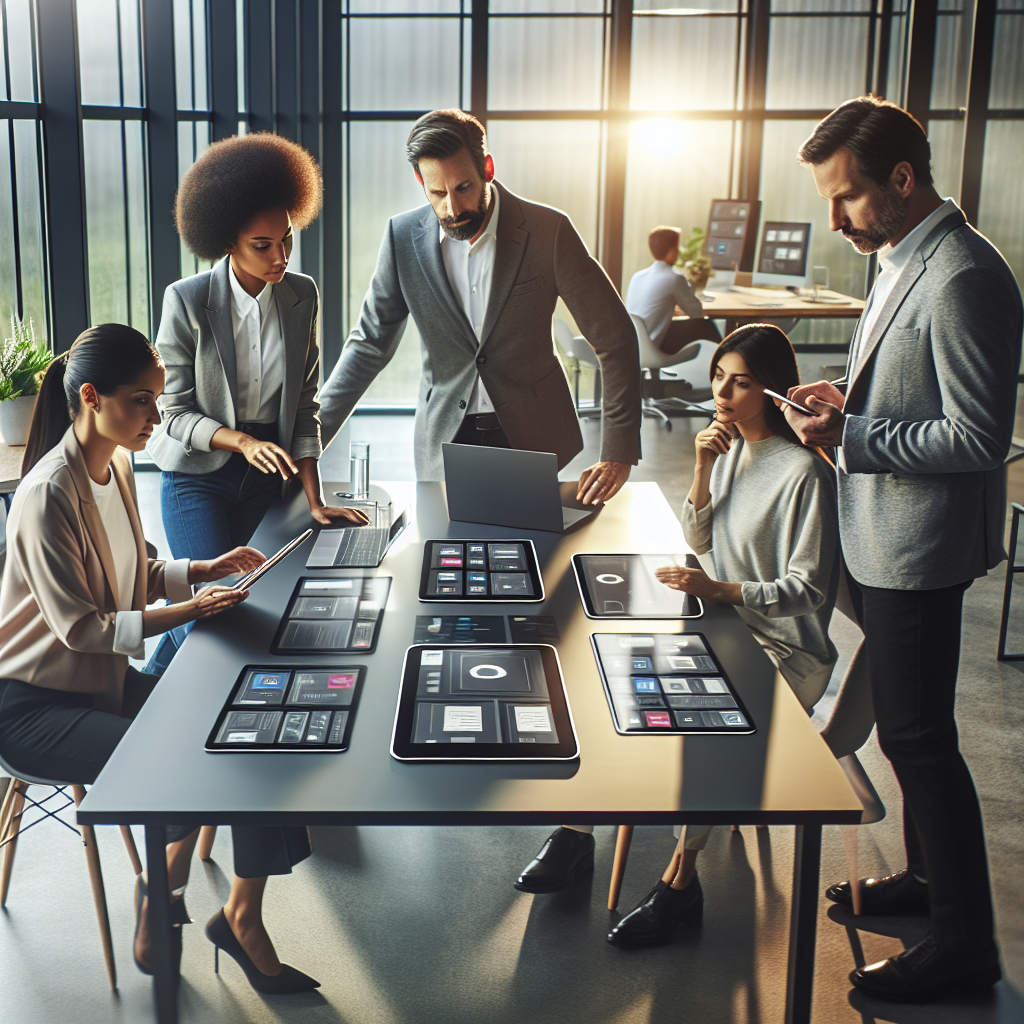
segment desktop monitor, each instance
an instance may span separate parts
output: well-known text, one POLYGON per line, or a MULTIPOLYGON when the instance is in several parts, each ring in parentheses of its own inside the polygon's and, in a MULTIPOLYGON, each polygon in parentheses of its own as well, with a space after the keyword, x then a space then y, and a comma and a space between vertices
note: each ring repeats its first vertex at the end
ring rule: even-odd
POLYGON ((808 222, 787 222, 765 221, 762 231, 758 261, 753 277, 753 285, 772 285, 801 287, 807 284, 813 225, 808 222))
POLYGON ((761 201, 747 201, 716 199, 712 201, 705 244, 705 253, 710 256, 715 271, 752 271, 761 201))

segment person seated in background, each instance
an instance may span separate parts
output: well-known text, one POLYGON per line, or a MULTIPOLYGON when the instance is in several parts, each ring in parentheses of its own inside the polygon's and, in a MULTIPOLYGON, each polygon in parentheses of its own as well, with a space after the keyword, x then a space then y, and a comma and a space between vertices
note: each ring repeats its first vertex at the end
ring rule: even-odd
POLYGON ((720 341, 720 334, 711 321, 706 318, 702 306, 685 275, 676 273, 674 267, 678 259, 681 231, 678 227, 657 226, 648 234, 648 245, 654 261, 650 266, 634 274, 628 287, 625 302, 627 311, 642 318, 652 342, 663 353, 674 354, 691 342, 702 339, 720 341), (676 306, 686 312, 686 318, 673 319, 676 306))
MULTIPOLYGON (((842 576, 834 469, 816 449, 804 447, 765 388, 784 393, 800 379, 794 351, 784 331, 773 325, 753 324, 735 330, 718 346, 710 366, 716 418, 695 436, 696 456, 693 483, 681 516, 686 543, 699 555, 709 552, 716 579, 701 570, 674 566, 657 569, 656 575, 666 586, 698 596, 704 601, 733 604, 808 712, 826 691, 838 654, 827 632, 842 576)), ((704 899, 696 868, 697 853, 705 847, 711 827, 688 825, 661 880, 608 935, 608 942, 625 948, 669 942, 678 926, 700 920, 704 899)))
MULTIPOLYGON (((138 330, 117 323, 86 329, 66 354, 51 361, 40 387, 23 463, 24 475, 13 498, 8 525, 8 552, 0 595, 0 753, 13 770, 81 786, 93 783, 159 680, 136 670, 128 662, 144 656, 144 638, 225 611, 246 599, 248 592, 213 586, 193 595, 190 584, 213 581, 257 567, 265 558, 253 548, 239 547, 211 559, 164 561, 147 557, 129 453, 143 450, 160 418, 156 404, 164 389, 165 371, 156 350, 138 330), (151 609, 146 606, 166 596, 172 603, 151 609)), ((237 827, 233 827, 236 876, 226 905, 206 926, 207 937, 239 962, 253 987, 264 993, 292 993, 319 987, 315 980, 279 961, 262 919, 262 900, 268 874, 284 874, 312 852, 305 827, 237 827)), ((173 949, 180 961, 182 925, 190 923, 182 896, 199 827, 181 823, 168 828, 167 864, 172 897, 173 949)), ((144 874, 137 880, 134 960, 142 972, 150 974, 146 881, 144 874)))

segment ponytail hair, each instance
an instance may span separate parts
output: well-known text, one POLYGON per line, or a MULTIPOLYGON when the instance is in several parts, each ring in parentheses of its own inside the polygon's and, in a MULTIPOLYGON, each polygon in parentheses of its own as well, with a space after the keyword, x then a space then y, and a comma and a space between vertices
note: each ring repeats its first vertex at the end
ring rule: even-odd
POLYGON ((80 409, 80 388, 90 382, 100 395, 111 396, 119 387, 135 382, 141 374, 154 365, 162 365, 157 350, 139 331, 122 324, 104 324, 88 328, 76 339, 69 351, 53 359, 46 369, 35 405, 22 468, 22 476, 26 475, 43 457, 59 443, 80 409))
MULTIPOLYGON (((736 352, 744 361, 754 379, 764 387, 786 396, 790 388, 800 385, 800 377, 794 350, 786 334, 777 325, 762 323, 742 326, 731 333, 719 344, 711 360, 710 375, 712 380, 721 357, 730 352, 736 352)), ((766 426, 775 434, 797 445, 802 444, 771 397, 764 395, 766 426)))

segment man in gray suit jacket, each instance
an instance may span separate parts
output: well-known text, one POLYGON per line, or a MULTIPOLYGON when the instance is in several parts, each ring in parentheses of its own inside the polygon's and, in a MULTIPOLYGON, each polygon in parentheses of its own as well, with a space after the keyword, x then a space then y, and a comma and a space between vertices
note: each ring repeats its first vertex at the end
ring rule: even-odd
POLYGON ((584 447, 569 387, 553 348, 551 324, 557 298, 561 297, 600 359, 604 398, 601 461, 583 473, 578 497, 590 503, 609 499, 621 486, 640 457, 641 379, 636 333, 616 291, 563 212, 518 198, 496 181, 483 125, 462 111, 435 111, 419 119, 410 134, 406 152, 431 205, 395 216, 387 225, 370 287, 338 363, 320 393, 322 437, 326 445, 349 416, 360 397, 394 355, 411 314, 422 338, 422 368, 415 424, 415 465, 419 479, 443 479, 441 444, 448 441, 554 452, 560 469, 584 447))
MULTIPOLYGON (((810 165, 819 193, 830 205, 830 221, 862 253, 879 251, 880 272, 852 340, 845 397, 825 382, 793 388, 792 398, 816 410, 812 418, 787 409, 787 419, 806 444, 838 445, 840 538, 864 628, 880 747, 892 763, 903 793, 907 869, 884 878, 861 880, 865 914, 922 914, 930 916, 930 936, 899 955, 852 972, 851 982, 873 995, 903 1001, 928 1001, 956 989, 985 989, 1000 979, 981 813, 973 781, 958 747, 954 710, 963 593, 1004 557, 1002 542, 1006 505, 1003 462, 1012 438, 1024 313, 1017 282, 999 252, 971 227, 953 200, 942 201, 931 184, 929 143, 921 127, 906 111, 870 96, 847 102, 822 121, 800 151, 801 161, 810 165)), ((852 903, 851 884, 843 882, 825 893, 835 903, 852 903)))

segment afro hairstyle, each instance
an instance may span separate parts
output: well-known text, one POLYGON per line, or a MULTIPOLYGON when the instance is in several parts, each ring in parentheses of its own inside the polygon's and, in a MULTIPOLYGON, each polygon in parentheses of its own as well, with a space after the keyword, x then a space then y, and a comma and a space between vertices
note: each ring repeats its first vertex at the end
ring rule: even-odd
POLYGON ((232 137, 213 143, 185 173, 176 195, 175 218, 177 231, 190 251, 198 258, 213 261, 222 257, 254 217, 269 210, 287 208, 295 230, 303 230, 318 216, 321 207, 323 186, 320 168, 311 154, 298 144, 272 133, 261 132, 232 137))

